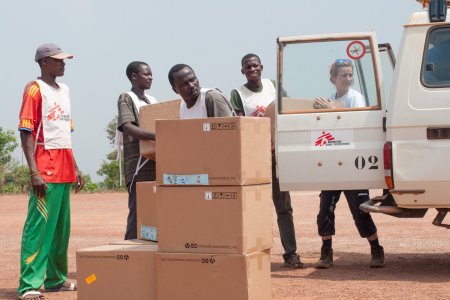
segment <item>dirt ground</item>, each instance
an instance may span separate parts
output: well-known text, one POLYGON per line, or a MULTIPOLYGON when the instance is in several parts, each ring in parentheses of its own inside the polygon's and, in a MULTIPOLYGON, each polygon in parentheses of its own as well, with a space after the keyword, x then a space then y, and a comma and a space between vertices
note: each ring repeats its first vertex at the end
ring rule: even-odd
MULTIPOLYGON (((381 241, 386 253, 386 266, 381 269, 370 269, 368 265, 370 257, 368 243, 359 237, 344 198, 338 206, 336 213, 337 233, 333 241, 335 257, 335 265, 327 270, 316 270, 313 264, 319 259, 321 242, 317 236, 315 222, 318 206, 318 192, 292 193, 298 250, 306 268, 295 270, 284 268, 282 264, 282 250, 274 215, 273 219, 274 246, 272 250, 272 299, 347 299, 351 298, 388 299, 450 299, 450 230, 430 225, 436 213, 430 210, 423 219, 399 219, 383 215, 374 215, 381 241)), ((72 196, 72 228, 69 253, 69 278, 76 278, 75 255, 77 249, 100 245, 122 239, 124 231, 127 211, 127 195, 123 193, 106 193, 102 194, 80 194, 72 196)), ((27 206, 27 195, 0 197, 0 243, 2 251, 0 258, 0 299, 17 299, 16 291, 19 275, 19 262, 21 233, 27 206)), ((46 294, 46 299, 76 299, 76 292, 46 294)), ((446 217, 446 223, 450 223, 450 217, 446 217)))

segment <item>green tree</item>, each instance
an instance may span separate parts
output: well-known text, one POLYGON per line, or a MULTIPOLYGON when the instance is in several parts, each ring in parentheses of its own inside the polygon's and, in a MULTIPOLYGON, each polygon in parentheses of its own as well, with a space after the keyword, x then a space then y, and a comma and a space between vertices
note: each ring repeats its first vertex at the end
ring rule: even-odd
POLYGON ((116 130, 118 121, 117 115, 109 122, 106 129, 107 135, 108 140, 109 140, 111 145, 114 145, 115 139, 116 130))
MULTIPOLYGON (((98 188, 97 184, 92 182, 90 175, 86 174, 87 175, 83 175, 84 182, 84 186, 82 190, 79 192, 83 192, 92 193, 97 192, 98 188)), ((73 183, 71 188, 74 192, 77 187, 77 183, 73 183)))
POLYGON ((103 161, 103 162, 100 168, 97 172, 97 174, 104 177, 105 178, 101 184, 101 187, 106 189, 109 190, 123 190, 125 187, 124 181, 122 178, 122 186, 119 185, 119 180, 120 176, 119 171, 119 165, 117 160, 111 160, 109 161, 103 161))
POLYGON ((4 184, 1 191, 3 193, 24 193, 29 190, 30 182, 30 175, 29 170, 27 166, 19 165, 17 161, 10 163, 8 170, 5 174, 4 184))
POLYGON ((2 127, 0 127, 0 191, 3 191, 3 187, 5 183, 5 180, 8 169, 13 161, 12 154, 18 145, 15 135, 14 131, 10 130, 4 131, 2 127))
MULTIPOLYGON (((117 156, 117 152, 115 148, 113 151, 106 156, 106 160, 103 161, 102 164, 97 172, 98 175, 104 178, 103 182, 100 184, 102 188, 109 190, 125 190, 125 182, 123 177, 121 186, 120 183, 119 162, 116 160, 117 156)), ((111 145, 114 146, 116 130, 117 126, 117 117, 114 117, 108 124, 106 128, 107 137, 111 145)), ((120 161, 123 170, 123 157, 120 161)))
POLYGON ((17 148, 18 144, 15 135, 14 131, 10 130, 4 131, 2 127, 0 127, 0 165, 4 166, 12 160, 12 152, 17 148))

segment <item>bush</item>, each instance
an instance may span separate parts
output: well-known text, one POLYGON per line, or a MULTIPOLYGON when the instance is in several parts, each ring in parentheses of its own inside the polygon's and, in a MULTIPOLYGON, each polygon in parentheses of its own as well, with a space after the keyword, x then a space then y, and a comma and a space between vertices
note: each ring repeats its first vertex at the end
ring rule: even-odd
MULTIPOLYGON (((93 193, 98 191, 98 187, 97 184, 92 182, 90 175, 83 175, 84 182, 84 186, 82 190, 79 192, 82 192, 93 193)), ((77 183, 73 183, 72 186, 72 191, 75 191, 77 187, 77 183)))
POLYGON ((30 185, 30 175, 28 167, 24 166, 20 166, 17 162, 13 162, 8 165, 4 174, 3 183, 1 188, 1 192, 10 194, 13 193, 23 193, 28 192, 30 185))

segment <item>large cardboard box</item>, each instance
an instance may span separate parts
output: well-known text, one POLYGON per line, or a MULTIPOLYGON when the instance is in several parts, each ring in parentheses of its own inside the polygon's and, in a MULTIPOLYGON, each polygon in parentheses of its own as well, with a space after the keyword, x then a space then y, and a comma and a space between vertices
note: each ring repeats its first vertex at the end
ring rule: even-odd
POLYGON ((266 118, 235 117, 215 118, 172 120, 156 120, 157 150, 157 184, 162 185, 243 185, 271 183, 271 155, 270 120, 266 118))
POLYGON ((157 220, 157 211, 156 191, 157 187, 155 181, 146 181, 142 182, 136 182, 137 220, 137 230, 138 238, 141 239, 153 241, 158 241, 157 220))
MULTIPOLYGON (((179 119, 179 109, 181 100, 172 100, 170 101, 162 102, 141 107, 139 113, 139 126, 151 132, 155 132, 155 119, 179 119)), ((140 155, 155 160, 155 141, 143 140, 139 140, 140 148, 140 155)))
POLYGON ((271 277, 270 252, 269 250, 262 252, 258 252, 247 255, 224 255, 190 254, 183 253, 179 254, 157 253, 157 268, 158 272, 157 283, 157 298, 160 300, 172 300, 176 299, 191 300, 231 300, 262 300, 271 299, 271 277))
POLYGON ((78 295, 78 300, 107 299, 125 299, 130 300, 134 299, 138 300, 147 299, 152 300, 156 299, 156 282, 155 257, 158 247, 154 245, 107 245, 78 250, 76 255, 77 273, 78 295))
POLYGON ((158 244, 161 252, 184 253, 206 253, 239 254, 250 253, 265 250, 272 247, 272 187, 270 183, 261 185, 243 186, 191 186, 187 187, 165 186, 158 186, 158 244))

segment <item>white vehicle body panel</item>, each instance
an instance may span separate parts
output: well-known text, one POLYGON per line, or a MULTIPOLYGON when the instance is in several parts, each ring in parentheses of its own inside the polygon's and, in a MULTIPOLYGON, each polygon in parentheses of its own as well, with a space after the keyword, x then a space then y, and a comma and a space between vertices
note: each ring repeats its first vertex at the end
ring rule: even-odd
POLYGON ((436 88, 425 87, 421 81, 422 58, 425 50, 427 32, 435 26, 448 26, 450 23, 429 23, 426 12, 413 14, 405 28, 399 52, 391 94, 391 101, 388 109, 387 120, 387 140, 392 142, 392 152, 394 188, 393 192, 396 203, 401 207, 449 207, 450 183, 450 139, 441 139, 431 140, 427 138, 427 129, 432 127, 443 128, 450 127, 450 87, 436 88))

